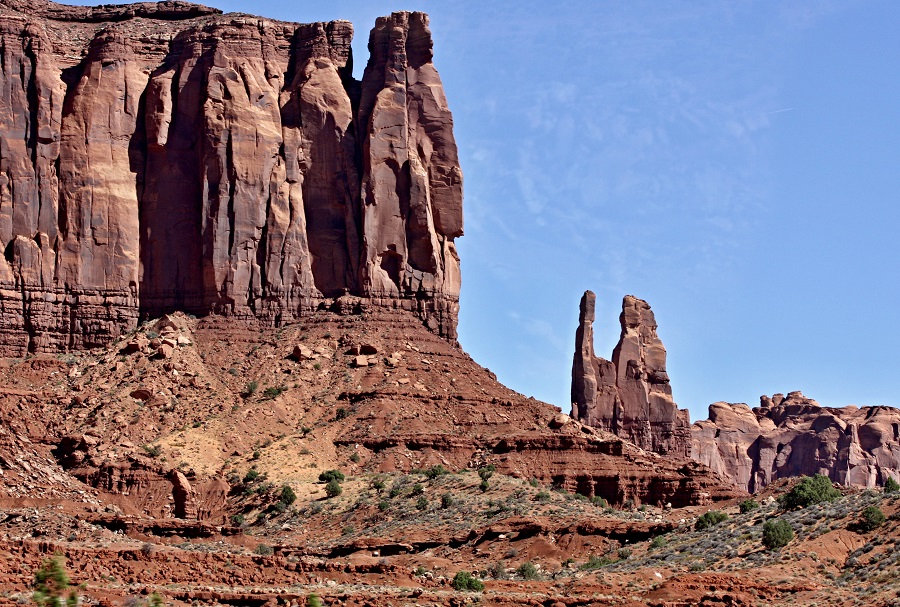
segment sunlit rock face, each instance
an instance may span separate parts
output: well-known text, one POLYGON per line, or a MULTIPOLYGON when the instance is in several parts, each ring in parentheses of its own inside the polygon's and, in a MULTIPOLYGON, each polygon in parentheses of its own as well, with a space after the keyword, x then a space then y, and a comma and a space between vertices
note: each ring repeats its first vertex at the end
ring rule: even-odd
POLYGON ((708 420, 698 421, 692 426, 692 457, 726 478, 731 479, 740 488, 754 493, 778 478, 805 475, 824 474, 839 484, 872 487, 882 485, 889 478, 900 479, 900 410, 890 407, 860 407, 827 408, 797 391, 786 395, 762 396, 759 407, 752 409, 746 405, 721 402, 710 405, 708 420))
POLYGON ((256 319, 267 325, 281 324, 341 298, 343 306, 403 308, 414 312, 433 332, 455 339, 461 274, 454 240, 462 234, 462 179, 448 106, 432 57, 432 41, 426 14, 400 12, 378 20, 370 36, 371 55, 362 81, 352 79, 351 26, 348 22, 294 24, 243 15, 222 15, 215 9, 179 2, 74 8, 46 1, 0 0, 0 244, 0 355, 84 348, 104 344, 135 327, 139 319, 175 310, 256 319))
POLYGON ((572 390, 572 416, 584 423, 613 433, 632 442, 645 450, 684 457, 689 456, 691 447, 689 414, 687 410, 679 410, 673 399, 666 367, 666 351, 657 334, 657 323, 648 303, 631 295, 624 297, 620 316, 621 334, 610 361, 594 355, 593 326, 596 298, 593 292, 587 290, 581 300, 573 367, 572 390))

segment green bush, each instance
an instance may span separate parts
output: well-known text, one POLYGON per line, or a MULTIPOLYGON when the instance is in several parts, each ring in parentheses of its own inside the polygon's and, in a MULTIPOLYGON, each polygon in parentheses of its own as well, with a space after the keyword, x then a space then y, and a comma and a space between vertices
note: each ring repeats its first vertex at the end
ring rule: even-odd
POLYGON ((345 479, 345 475, 341 471, 337 470, 330 470, 320 473, 318 478, 320 482, 330 482, 335 480, 342 483, 345 479))
POLYGON ((659 548, 663 547, 667 544, 668 540, 663 536, 655 536, 651 542, 651 548, 659 548))
POLYGON ((426 510, 429 504, 428 499, 424 495, 419 497, 416 503, 416 508, 419 510, 426 510))
POLYGON ((359 463, 361 459, 360 455, 355 452, 350 455, 349 460, 354 463, 359 463))
POLYGON ((603 556, 591 555, 586 563, 581 566, 580 569, 586 571, 594 570, 616 562, 615 560, 607 556, 603 556))
POLYGON ((884 489, 885 493, 890 493, 897 492, 900 488, 900 483, 892 477, 888 477, 884 484, 884 489))
POLYGON ((260 477, 260 472, 252 467, 245 475, 243 478, 243 483, 250 483, 256 480, 260 477))
POLYGON ((338 496, 342 494, 343 490, 340 484, 337 479, 333 479, 326 484, 325 489, 326 494, 329 498, 333 498, 338 496))
POLYGON ((474 591, 479 592, 484 589, 484 584, 467 571, 459 571, 455 576, 452 582, 452 585, 455 590, 462 591, 474 591))
POLYGON ((259 555, 270 555, 274 554, 274 550, 272 546, 262 543, 255 548, 255 553, 259 555))
POLYGON ((411 491, 411 495, 414 496, 422 495, 424 492, 424 487, 421 483, 417 483, 415 484, 414 484, 411 491))
POLYGON ((740 513, 744 514, 752 511, 760 507, 760 503, 753 499, 748 499, 741 502, 739 506, 740 513))
POLYGON ((268 387, 264 390, 263 395, 264 399, 273 399, 285 392, 288 388, 284 385, 274 387, 268 387))
POLYGON ((590 502, 602 508, 607 508, 609 505, 607 500, 599 496, 594 496, 590 498, 590 502))
POLYGON ((482 480, 479 486, 480 490, 484 492, 488 491, 490 487, 490 483, 486 480, 482 480))
POLYGON ((280 496, 280 501, 287 506, 291 505, 296 501, 297 497, 294 491, 289 485, 285 484, 282 488, 280 496))
POLYGON ((442 465, 438 464, 424 471, 424 475, 430 480, 449 473, 449 471, 442 465))
POLYGON ((516 572, 518 576, 525 580, 534 580, 539 579, 540 576, 536 567, 533 563, 529 562, 524 562, 517 568, 516 572))
POLYGON ((390 507, 391 503, 387 500, 382 500, 378 502, 377 506, 379 510, 383 512, 387 511, 390 507))
POLYGON ((258 388, 258 382, 254 381, 249 381, 246 385, 241 395, 245 398, 247 398, 251 396, 255 393, 258 388))
POLYGON ((859 527, 866 532, 871 531, 883 525, 886 520, 885 516, 881 509, 875 506, 869 506, 863 510, 859 523, 859 527))
POLYGON ((534 499, 539 502, 544 503, 551 501, 551 494, 545 491, 541 491, 536 494, 534 499))
POLYGON ((478 469, 478 474, 482 481, 486 481, 490 479, 496 469, 493 464, 478 469))
POLYGON ((308 595, 306 603, 307 607, 323 607, 323 603, 320 597, 314 593, 309 595, 308 595))
POLYGON ((766 521, 763 526, 762 540, 765 547, 771 550, 779 549, 785 546, 793 539, 794 535, 793 529, 787 521, 780 519, 766 521))
POLYGON ((707 529, 716 525, 728 519, 728 515, 722 511, 711 510, 705 513, 698 518, 695 524, 695 530, 699 531, 707 529))
POLYGON ((627 560, 630 557, 632 553, 631 549, 622 547, 624 548, 620 548, 617 552, 618 557, 623 560, 627 560))
POLYGON ((69 578, 59 558, 55 557, 44 561, 41 568, 35 574, 33 600, 40 607, 77 607, 79 600, 74 590, 70 591, 64 603, 62 599, 69 587, 69 578))
POLYGON ((812 477, 804 477, 786 494, 779 498, 779 503, 783 509, 803 508, 818 503, 832 501, 841 496, 840 491, 833 487, 830 479, 823 475, 817 474, 812 477))
POLYGON ((441 507, 445 509, 451 507, 456 503, 451 493, 447 492, 449 493, 444 493, 441 497, 441 507))

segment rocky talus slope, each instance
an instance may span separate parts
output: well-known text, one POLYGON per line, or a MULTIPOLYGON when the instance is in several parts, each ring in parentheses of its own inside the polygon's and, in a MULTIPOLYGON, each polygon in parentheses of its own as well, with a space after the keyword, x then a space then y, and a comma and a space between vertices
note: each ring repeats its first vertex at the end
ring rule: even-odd
POLYGON ((715 403, 709 406, 709 419, 696 422, 692 428, 692 457, 726 477, 733 479, 737 486, 751 492, 757 491, 777 479, 793 476, 823 474, 838 484, 871 487, 882 486, 888 478, 900 479, 900 410, 890 407, 823 407, 798 391, 786 395, 761 396, 760 406, 752 409, 744 403, 715 403))
POLYGON ((432 43, 426 14, 401 12, 379 20, 370 37, 371 55, 361 82, 352 78, 351 24, 341 21, 301 25, 246 15, 220 15, 218 10, 181 2, 145 3, 125 6, 69 7, 46 1, 1 0, 0 5, 0 246, 0 353, 12 356, 101 345, 136 327, 139 319, 177 310, 254 318, 271 325, 289 322, 343 292, 367 298, 371 304, 409 309, 442 336, 455 337, 460 277, 454 239, 462 234, 462 181, 446 98, 432 60, 432 43))
POLYGON ((618 435, 649 451, 686 457, 690 454, 690 424, 688 410, 679 410, 673 399, 669 377, 666 370, 666 351, 657 334, 657 324, 650 306, 644 301, 629 295, 624 298, 620 318, 621 334, 610 361, 594 355, 593 322, 595 317, 596 295, 587 290, 581 300, 572 376, 572 416, 586 424, 618 435))

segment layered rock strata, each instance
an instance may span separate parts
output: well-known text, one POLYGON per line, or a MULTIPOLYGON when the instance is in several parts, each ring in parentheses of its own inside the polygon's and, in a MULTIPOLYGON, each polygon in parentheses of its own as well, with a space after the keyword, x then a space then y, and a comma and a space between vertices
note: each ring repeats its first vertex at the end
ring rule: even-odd
POLYGON ((645 301, 629 295, 624 298, 620 317, 621 333, 611 361, 594 355, 593 328, 596 300, 594 292, 586 291, 581 301, 572 376, 572 417, 588 425, 605 430, 630 441, 647 451, 688 457, 691 449, 690 421, 688 410, 679 410, 673 399, 666 367, 666 351, 657 334, 657 324, 651 308, 645 301))
POLYGON ((751 409, 747 404, 718 402, 709 406, 709 420, 697 421, 692 428, 692 457, 735 483, 741 489, 753 492, 780 478, 803 475, 824 474, 839 484, 872 487, 881 485, 890 477, 900 480, 900 410, 890 407, 859 407, 827 408, 797 391, 787 395, 761 396, 759 407, 751 409))
POLYGON ((361 82, 352 79, 351 24, 341 21, 301 25, 242 15, 219 15, 217 10, 181 2, 144 3, 126 6, 70 7, 47 1, 0 0, 0 245, 0 355, 85 348, 104 344, 136 326, 138 319, 178 309, 200 315, 214 312, 278 326, 346 293, 363 299, 365 305, 412 310, 432 331, 455 338, 460 275, 454 240, 462 234, 462 181, 446 98, 432 60, 432 42, 426 14, 401 12, 378 20, 369 40, 371 56, 361 82))

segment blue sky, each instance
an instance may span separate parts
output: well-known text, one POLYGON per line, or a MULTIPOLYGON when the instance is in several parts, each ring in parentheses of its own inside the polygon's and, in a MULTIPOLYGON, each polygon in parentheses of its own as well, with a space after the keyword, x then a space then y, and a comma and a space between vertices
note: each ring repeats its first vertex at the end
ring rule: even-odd
POLYGON ((367 35, 377 16, 396 10, 422 10, 430 13, 436 60, 452 110, 465 180, 465 235, 458 242, 463 264, 463 290, 459 332, 462 346, 509 387, 569 410, 570 375, 579 298, 586 288, 597 292, 596 351, 609 356, 618 337, 618 312, 625 293, 646 299, 655 311, 668 356, 675 400, 696 419, 705 418, 707 404, 720 400, 757 404, 759 395, 799 390, 828 406, 883 404, 900 406, 900 283, 898 279, 900 207, 900 46, 900 3, 886 0, 833 2, 681 2, 392 1, 284 2, 229 0, 211 3, 219 8, 302 22, 346 18, 354 23, 356 71, 365 68, 367 35))

